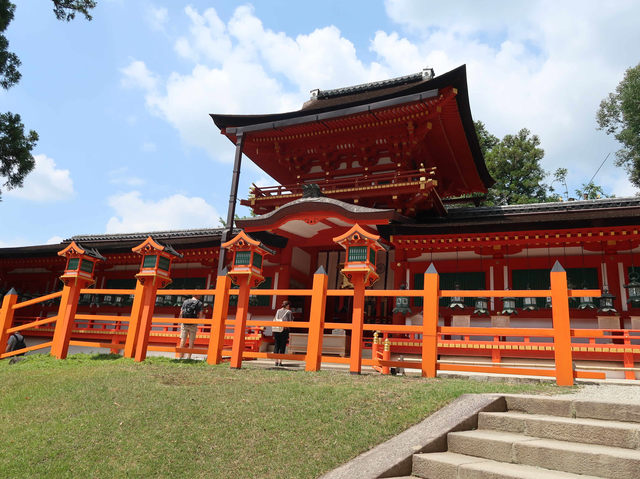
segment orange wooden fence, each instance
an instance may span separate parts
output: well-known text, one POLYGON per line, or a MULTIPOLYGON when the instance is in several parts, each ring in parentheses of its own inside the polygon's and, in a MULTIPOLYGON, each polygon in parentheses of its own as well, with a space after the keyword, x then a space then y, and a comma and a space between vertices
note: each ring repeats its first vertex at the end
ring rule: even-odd
MULTIPOLYGON (((224 357, 230 357, 231 367, 240 368, 243 360, 258 358, 293 360, 304 359, 306 371, 318 371, 323 363, 348 364, 352 373, 360 373, 361 365, 372 366, 386 372, 392 367, 400 368, 413 367, 422 371, 423 377, 435 377, 438 370, 546 376, 556 377, 558 385, 572 385, 575 378, 604 378, 604 373, 579 370, 573 366, 573 353, 589 353, 588 348, 597 348, 623 355, 626 373, 634 371, 634 354, 640 354, 640 346, 631 342, 634 336, 624 331, 616 331, 623 344, 600 345, 595 339, 605 337, 603 331, 570 329, 568 298, 584 296, 600 296, 598 290, 567 290, 566 272, 557 264, 551 272, 551 291, 511 290, 473 291, 439 290, 439 277, 433 265, 424 274, 424 290, 329 290, 327 276, 322 268, 314 275, 311 289, 299 290, 250 289, 246 286, 232 291, 229 276, 220 276, 214 290, 162 290, 162 295, 206 295, 215 297, 211 313, 204 319, 157 318, 153 316, 157 287, 139 285, 135 290, 82 289, 65 286, 63 291, 20 303, 12 292, 5 296, 0 311, 0 359, 28 351, 51 347, 51 354, 59 358, 65 358, 70 345, 106 348, 113 352, 124 351, 124 356, 143 361, 149 351, 204 354, 210 364, 219 364, 224 357), (546 297, 552 297, 552 328, 466 328, 438 326, 439 297, 546 297), (308 296, 312 300, 309 321, 297 321, 291 326, 309 331, 306 355, 276 354, 246 349, 244 332, 282 324, 271 320, 247 320, 248 295, 308 296), (328 297, 354 297, 354 303, 364 304, 364 296, 398 296, 421 297, 424 305, 423 324, 419 326, 363 324, 362 314, 354 308, 352 323, 337 323, 325 321, 325 310, 328 297), (389 355, 362 360, 363 344, 362 331, 402 334, 412 343, 421 345, 421 359, 412 362, 391 360, 389 355), (130 316, 95 316, 75 313, 79 294, 134 294, 130 316), (210 330, 207 347, 181 348, 149 344, 150 338, 160 329, 174 329, 177 323, 198 323, 210 330), (8 338, 15 331, 34 330, 55 322, 52 341, 30 347, 25 350, 4 353, 8 338), (322 356, 323 333, 326 328, 351 330, 350 357, 322 356), (13 326, 15 310, 61 297, 59 312, 56 316, 13 326), (111 342, 71 340, 74 328, 93 320, 112 321, 118 326, 109 330, 111 342), (522 347, 525 354, 543 351, 554 359, 553 368, 500 362, 499 351, 508 351, 522 347), (438 353, 458 348, 474 351, 498 350, 489 364, 471 361, 438 361, 438 353), (228 319, 229 295, 238 295, 238 307, 235 320, 228 319), (522 338, 521 342, 490 341, 475 339, 480 336, 522 338), (225 346, 225 337, 231 328, 233 341, 225 346), (588 344, 572 343, 572 338, 588 339, 588 344), (452 336, 462 336, 460 340, 446 339, 452 336), (420 334, 421 340, 409 339, 420 334), (549 338, 541 342, 535 338, 549 338)), ((402 338, 393 338, 390 342, 403 342, 402 338)))

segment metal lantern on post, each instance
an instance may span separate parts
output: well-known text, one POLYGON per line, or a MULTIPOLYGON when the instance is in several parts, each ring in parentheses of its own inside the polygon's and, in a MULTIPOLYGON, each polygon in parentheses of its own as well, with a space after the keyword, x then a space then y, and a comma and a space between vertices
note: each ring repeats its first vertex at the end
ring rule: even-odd
MULTIPOLYGON (((473 314, 484 315, 489 315, 488 305, 488 301, 487 297, 474 297, 474 303, 475 309, 473 314)), ((483 258, 482 253, 482 246, 480 246, 480 272, 484 274, 484 271, 482 265, 483 258)))
POLYGON ((86 288, 95 283, 94 276, 95 265, 97 261, 107 261, 96 249, 84 248, 73 241, 68 247, 58 253, 59 256, 63 256, 67 258, 67 263, 63 274, 60 278, 66 286, 79 284, 81 288, 86 288))
POLYGON ((629 282, 626 286, 625 284, 624 287, 628 292, 629 298, 626 303, 635 305, 640 304, 640 282, 638 281, 640 277, 638 273, 635 272, 633 253, 633 246, 631 240, 629 240, 631 257, 632 268, 632 272, 628 274, 629 282))
MULTIPOLYGON (((499 314, 503 316, 508 316, 519 313, 516 309, 516 297, 502 297, 503 306, 503 310, 499 314)), ((506 247, 507 253, 507 285, 510 283, 509 282, 510 269, 509 266, 509 257, 508 246, 506 247)), ((507 290, 509 290, 508 285, 507 290)))
MULTIPOLYGON (((614 314, 618 314, 614 306, 614 301, 616 297, 610 293, 607 282, 607 278, 603 270, 603 290, 601 295, 599 299, 599 307, 598 312, 601 312, 614 314)), ((604 244, 601 242, 602 258, 602 262, 604 266, 605 263, 604 244)))
POLYGON ((182 258, 183 255, 175 251, 171 245, 163 244, 155 240, 150 235, 144 242, 132 249, 133 252, 142 255, 142 260, 139 273, 135 276, 141 284, 145 284, 145 281, 149 281, 153 285, 163 288, 172 282, 170 275, 172 261, 176 258, 182 258))

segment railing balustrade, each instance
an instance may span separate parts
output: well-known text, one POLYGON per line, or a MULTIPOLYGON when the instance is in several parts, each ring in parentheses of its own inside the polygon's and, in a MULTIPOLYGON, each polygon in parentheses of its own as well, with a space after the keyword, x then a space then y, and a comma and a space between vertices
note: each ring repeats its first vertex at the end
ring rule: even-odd
MULTIPOLYGON (((231 357, 232 364, 241 365, 243 360, 262 358, 282 360, 304 360, 306 371, 318 371, 323 363, 350 364, 350 358, 322 355, 324 329, 340 329, 348 331, 360 326, 364 331, 404 337, 389 337, 390 349, 409 344, 422 350, 420 359, 391 360, 390 354, 380 357, 377 353, 370 359, 362 359, 361 364, 388 372, 389 367, 421 369, 423 377, 435 377, 438 370, 546 376, 556 377, 558 385, 572 385, 574 378, 603 378, 608 366, 582 368, 574 366, 574 358, 622 361, 625 378, 635 378, 634 354, 640 354, 640 330, 614 330, 570 329, 568 298, 600 295, 598 290, 567 290, 566 272, 559 267, 551 272, 551 291, 479 291, 439 290, 439 274, 432 268, 425 273, 423 290, 364 290, 364 297, 421 297, 424 305, 423 325, 371 324, 339 323, 324 320, 327 298, 354 297, 354 289, 327 289, 327 276, 322 270, 314 275, 311 289, 232 289, 229 276, 219 276, 215 290, 155 290, 145 298, 143 287, 131 290, 83 289, 76 292, 76 303, 80 294, 134 295, 133 304, 122 308, 123 312, 130 308, 130 315, 102 315, 74 314, 70 325, 61 321, 68 298, 67 286, 60 292, 18 303, 16 294, 6 293, 0 311, 0 351, 4 351, 10 334, 17 331, 51 331, 51 324, 55 323, 53 340, 18 351, 0 354, 0 359, 52 346, 52 354, 64 358, 70 345, 104 348, 114 352, 125 350, 125 356, 141 361, 149 351, 206 355, 209 364, 218 364, 226 357, 231 357), (463 297, 546 297, 552 295, 552 328, 438 327, 440 297, 463 297), (306 355, 262 353, 255 346, 259 341, 249 344, 265 327, 282 325, 276 321, 241 318, 228 319, 229 296, 242 294, 260 296, 306 296, 310 298, 311 305, 309 321, 295 321, 291 326, 309 332, 306 355), (152 315, 157 296, 190 296, 195 294, 215 297, 210 313, 203 319, 164 318, 152 315), (58 315, 48 318, 14 321, 16 310, 62 297, 58 315), (160 344, 149 340, 162 335, 168 341, 174 338, 177 344, 180 323, 199 324, 197 345, 190 349, 160 344), (241 349, 233 348, 231 339, 236 337, 236 324, 247 324, 243 334, 247 344, 241 349), (485 356, 486 361, 446 359, 438 361, 438 355, 453 353, 466 356, 485 356), (553 364, 524 363, 518 358, 553 359, 553 364), (70 335, 61 334, 60 328, 70 328, 70 335), (501 362, 501 355, 509 356, 509 361, 501 362), (99 340, 102 334, 107 341, 99 340)), ((362 356, 364 341, 352 341, 350 354, 362 356)))

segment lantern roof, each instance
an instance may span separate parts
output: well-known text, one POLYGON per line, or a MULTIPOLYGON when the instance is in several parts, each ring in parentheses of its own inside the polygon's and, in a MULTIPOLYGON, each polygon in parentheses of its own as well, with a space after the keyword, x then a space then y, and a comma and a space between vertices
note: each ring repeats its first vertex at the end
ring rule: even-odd
POLYGON ((86 248, 82 247, 79 243, 72 241, 68 246, 61 251, 59 251, 57 255, 66 257, 73 254, 80 255, 85 255, 101 261, 106 261, 106 258, 99 253, 96 249, 86 248))
POLYGON ((355 224, 349 231, 342 235, 334 238, 333 239, 334 242, 340 244, 352 239, 357 235, 363 239, 371 241, 371 246, 376 250, 387 250, 390 248, 383 244, 378 241, 381 236, 370 233, 366 231, 357 224, 355 224))
POLYGON ((222 244, 223 248, 229 249, 238 243, 238 242, 243 241, 248 244, 257 248, 269 254, 273 255, 277 252, 265 246, 262 242, 255 240, 249 236, 243 231, 239 231, 241 232, 228 242, 222 244))
POLYGON ((141 244, 131 249, 136 253, 143 254, 152 250, 161 251, 179 258, 183 258, 183 254, 179 253, 170 245, 162 243, 156 240, 152 236, 148 236, 146 240, 141 244))

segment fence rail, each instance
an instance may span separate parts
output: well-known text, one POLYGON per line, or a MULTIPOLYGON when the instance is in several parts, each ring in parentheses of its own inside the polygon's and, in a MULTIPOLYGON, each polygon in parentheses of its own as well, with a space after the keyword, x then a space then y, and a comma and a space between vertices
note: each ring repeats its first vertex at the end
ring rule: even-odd
POLYGON ((69 346, 85 346, 107 349, 143 361, 148 351, 201 354, 212 364, 221 362, 224 356, 230 356, 231 367, 240 368, 243 360, 258 358, 281 359, 303 359, 307 371, 318 371, 323 363, 349 364, 351 372, 359 373, 362 365, 368 365, 386 373, 391 368, 413 367, 421 370, 424 377, 434 377, 438 371, 467 371, 546 376, 555 376, 559 385, 572 385, 575 377, 602 378, 604 373, 573 368, 573 357, 592 357, 596 360, 611 360, 612 354, 622 360, 625 377, 632 378, 635 373, 634 356, 640 353, 640 330, 615 330, 571 329, 568 302, 569 298, 600 295, 599 290, 568 290, 565 271, 551 271, 551 290, 440 290, 438 273, 431 269, 424 274, 424 290, 403 290, 327 289, 327 275, 322 272, 315 273, 311 289, 251 289, 245 284, 233 290, 229 276, 220 276, 214 289, 159 290, 157 284, 140 284, 134 289, 96 289, 67 286, 60 292, 18 303, 16 295, 8 294, 4 297, 0 314, 0 351, 4 351, 9 337, 13 332, 54 333, 51 342, 0 355, 2 358, 51 346, 51 353, 58 358, 66 357, 69 346), (439 299, 443 297, 479 297, 552 297, 552 326, 548 328, 439 327, 439 299), (247 319, 249 296, 277 296, 308 296, 311 304, 309 320, 292 322, 291 327, 307 331, 307 351, 305 355, 275 354, 259 350, 263 328, 283 325, 270 319, 247 319), (422 298, 424 307, 422 325, 396 325, 364 324, 362 307, 365 297, 392 297, 397 296, 422 298), (157 296, 184 296, 200 295, 214 297, 213 306, 205 318, 189 319, 154 317, 157 296), (80 294, 123 295, 133 296, 129 314, 124 316, 77 314, 76 310, 80 294), (362 350, 373 341, 362 336, 366 332, 382 332, 390 350, 407 348, 419 353, 420 360, 410 361, 391 360, 391 355, 378 354, 385 345, 376 343, 376 352, 371 359, 362 359, 362 350), (326 329, 339 329, 350 332, 350 357, 336 357, 323 354, 323 336, 326 329), (50 318, 42 318, 14 325, 14 314, 16 310, 61 297, 58 314, 50 318), (324 321, 327 298, 352 297, 354 305, 351 323, 324 321), (180 323, 198 324, 197 347, 181 348, 166 343, 178 339, 180 323), (546 359, 554 362, 543 365, 501 361, 503 355, 546 359), (487 357, 488 362, 461 360, 438 360, 438 354, 450 354, 487 357), (236 319, 228 318, 230 296, 237 296, 236 319), (112 336, 106 343, 99 335, 112 336), (55 322, 55 328, 41 328, 55 322))

